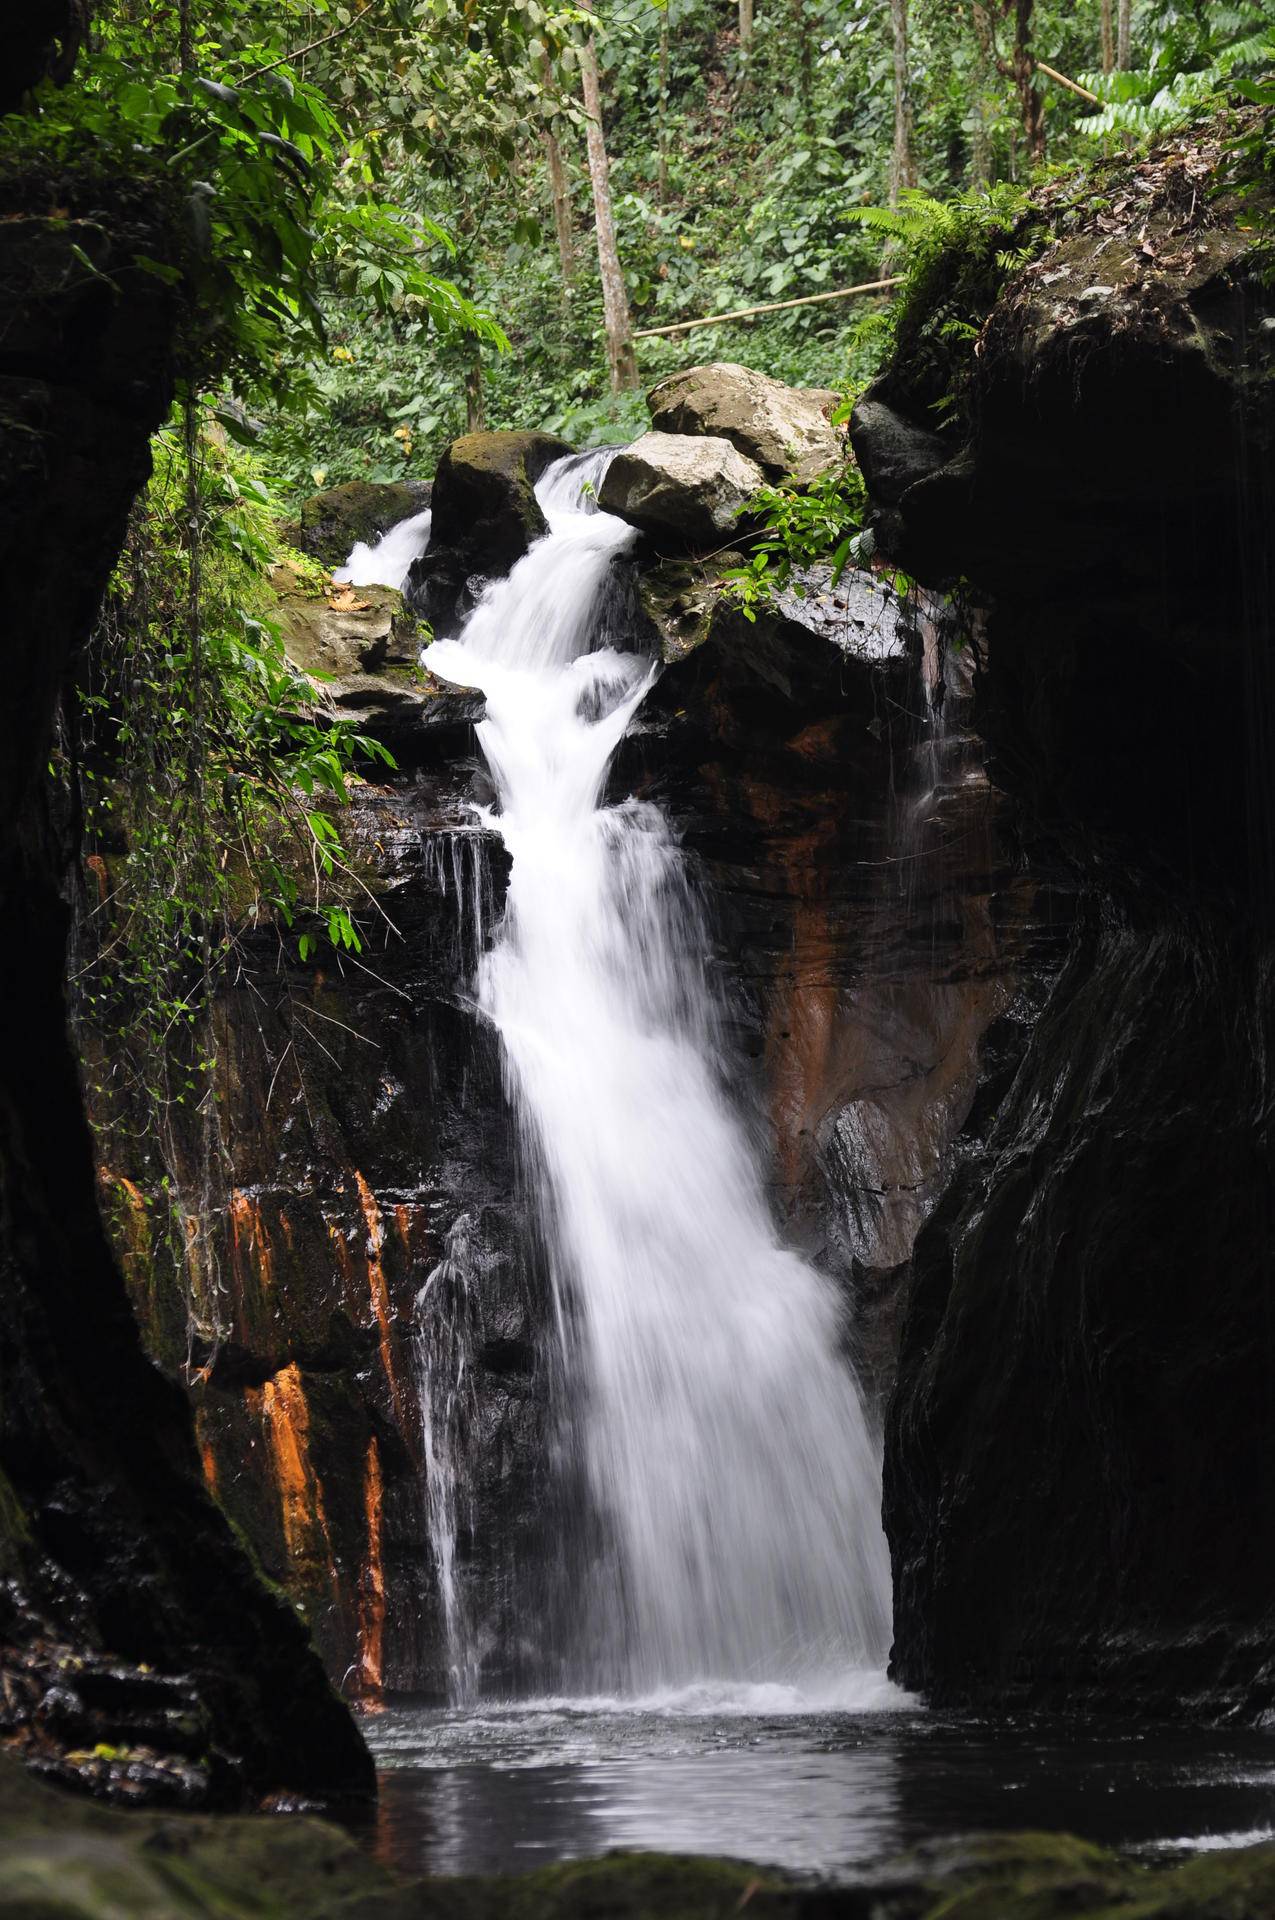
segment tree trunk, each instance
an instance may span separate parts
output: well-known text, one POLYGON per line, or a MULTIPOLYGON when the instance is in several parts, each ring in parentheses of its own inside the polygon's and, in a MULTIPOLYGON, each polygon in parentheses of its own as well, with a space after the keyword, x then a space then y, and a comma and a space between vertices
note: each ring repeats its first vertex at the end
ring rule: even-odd
POLYGON ((742 95, 747 85, 752 52, 754 24, 754 0, 738 0, 738 42, 739 66, 738 93, 742 95))
POLYGON ((665 205, 668 194, 668 120, 670 33, 669 15, 671 8, 671 0, 667 0, 661 12, 658 69, 658 108, 657 113, 658 147, 657 196, 660 206, 665 205))
POLYGON ((475 341, 471 351, 471 359, 465 375, 465 388, 467 432, 471 433, 484 430, 486 426, 484 378, 480 345, 475 341))
POLYGON ((904 189, 916 187, 916 176, 912 148, 912 110, 908 52, 908 0, 890 0, 890 8, 893 49, 894 132, 888 204, 895 208, 904 189))
MULTIPOLYGON (((591 35, 581 50, 580 60, 587 125, 587 145, 595 215, 596 235, 611 386, 614 392, 634 388, 638 381, 628 301, 619 260, 611 198, 608 160, 604 135, 596 45, 591 35)), ((582 0, 587 10, 591 10, 590 0, 582 0)))
POLYGON ((814 139, 816 132, 814 121, 814 79, 812 33, 807 15, 806 0, 791 0, 794 28, 798 49, 798 82, 802 124, 807 138, 814 139))
MULTIPOLYGON (((553 132, 547 128, 543 134, 548 170, 562 285, 563 303, 569 302, 574 263, 574 254, 570 197, 565 166, 560 142, 553 132)), ((551 82, 551 73, 547 54, 542 62, 542 75, 547 88, 551 82)))
MULTIPOLYGON (((1043 100, 1035 84, 1035 64, 1031 46, 1033 0, 1002 0, 1005 12, 1013 11, 1015 35, 1012 58, 1008 63, 1000 62, 1001 69, 1013 79, 1018 96, 1030 163, 1039 165, 1045 158, 1046 139, 1043 100)), ((1121 0, 1122 8, 1128 0, 1121 0)))
POLYGON ((986 6, 975 0, 972 7, 974 29, 977 46, 977 60, 975 77, 977 118, 972 137, 971 156, 971 175, 973 184, 985 186, 991 184, 993 155, 991 138, 988 129, 987 105, 988 83, 994 61, 994 46, 991 22, 986 6))
POLYGON ((1101 0, 1101 61, 1104 74, 1108 74, 1112 71, 1115 61, 1113 26, 1112 0, 1101 0))
POLYGON ((1132 0, 1119 0, 1116 62, 1120 71, 1129 71, 1131 64, 1131 12, 1132 0))

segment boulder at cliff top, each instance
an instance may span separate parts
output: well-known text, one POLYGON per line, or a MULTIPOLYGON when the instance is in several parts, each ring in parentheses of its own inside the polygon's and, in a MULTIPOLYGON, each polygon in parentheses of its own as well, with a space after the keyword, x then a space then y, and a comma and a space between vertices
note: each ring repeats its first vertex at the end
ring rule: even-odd
POLYGON ((574 451, 569 444, 545 432, 473 432, 453 442, 442 457, 434 484, 430 549, 412 565, 405 590, 410 603, 442 634, 452 632, 472 607, 485 580, 504 576, 548 528, 535 496, 534 486, 549 465, 574 451))
POLYGON ((838 397, 829 390, 791 388, 770 377, 733 363, 713 363, 685 370, 660 382, 647 396, 654 429, 661 433, 725 438, 748 459, 758 464, 768 481, 807 485, 841 464, 844 456, 840 438, 830 419, 838 397))
POLYGON ((379 484, 360 480, 346 483, 311 496, 301 507, 297 522, 282 530, 287 544, 314 557, 328 567, 342 566, 357 542, 371 544, 393 526, 430 503, 430 483, 379 484))
POLYGON ((598 493, 600 507, 632 523, 662 546, 686 549, 719 547, 726 538, 742 530, 748 501, 764 483, 763 470, 725 438, 649 432, 615 456, 598 493))

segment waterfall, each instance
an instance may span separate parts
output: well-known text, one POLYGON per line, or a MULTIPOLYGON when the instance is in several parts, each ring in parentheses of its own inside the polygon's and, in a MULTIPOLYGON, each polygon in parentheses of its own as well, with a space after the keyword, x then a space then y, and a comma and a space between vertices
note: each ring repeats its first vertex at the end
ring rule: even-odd
POLYGON ((458 640, 435 643, 424 656, 433 673, 484 690, 487 715, 477 732, 499 799, 493 822, 513 861, 505 912, 478 970, 478 1003, 500 1033, 508 1083, 550 1250, 565 1382, 592 1501, 608 1547, 610 1652, 580 1662, 581 1676, 631 1693, 707 1681, 827 1687, 850 1670, 882 1664, 889 1639, 889 1566, 879 1517, 880 1465, 845 1349, 845 1306, 829 1281, 778 1242, 749 1138, 723 1089, 717 1012, 705 981, 708 936, 668 821, 649 803, 601 803, 610 758, 658 670, 649 658, 618 650, 603 625, 612 566, 636 538, 628 525, 594 507, 608 454, 559 461, 536 488, 550 531, 481 601, 458 640))
POLYGON ((413 561, 427 550, 432 526, 432 510, 427 508, 396 523, 374 543, 356 542, 344 565, 333 572, 333 581, 360 586, 381 585, 402 590, 413 561))

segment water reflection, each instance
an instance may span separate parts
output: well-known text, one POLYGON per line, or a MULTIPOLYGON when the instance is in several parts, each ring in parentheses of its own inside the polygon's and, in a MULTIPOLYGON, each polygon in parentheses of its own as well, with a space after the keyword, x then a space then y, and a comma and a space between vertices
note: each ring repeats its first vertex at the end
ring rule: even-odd
POLYGON ((751 1715, 737 1712, 626 1712, 549 1705, 457 1711, 392 1709, 366 1726, 382 1769, 378 1853, 403 1871, 445 1874, 514 1871, 618 1848, 732 1855, 799 1870, 839 1874, 863 1868, 923 1839, 959 1832, 1026 1827, 1072 1831, 1108 1845, 1152 1849, 1255 1842, 1275 1827, 1275 1742, 1261 1733, 1082 1725, 1034 1720, 994 1726, 910 1712, 751 1715))

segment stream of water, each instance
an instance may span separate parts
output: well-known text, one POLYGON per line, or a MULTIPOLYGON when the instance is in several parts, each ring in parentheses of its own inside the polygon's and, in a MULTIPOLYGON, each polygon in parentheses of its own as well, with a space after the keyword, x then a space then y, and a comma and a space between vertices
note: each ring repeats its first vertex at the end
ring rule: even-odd
MULTIPOLYGON (((609 584, 634 535, 592 504, 606 454, 558 462, 536 488, 551 531, 480 603, 460 637, 428 649, 432 671, 487 695, 479 742, 498 797, 488 818, 513 860, 506 907, 477 964, 476 1002, 500 1034, 506 1079, 552 1271, 563 1429, 591 1504, 591 1577, 581 1582, 566 1638, 578 1649, 564 1698, 484 1701, 455 1549, 467 1497, 461 1444, 469 1383, 467 1216, 421 1290, 418 1337, 429 1527, 451 1660, 453 1706, 393 1703, 363 1720, 382 1777, 377 1847, 385 1862, 414 1873, 513 1871, 620 1847, 734 1855, 805 1872, 846 1875, 935 1836, 1001 1828, 1062 1829, 1153 1857, 1275 1835, 1275 1744, 1263 1733, 998 1720, 994 1725, 923 1711, 883 1677, 889 1630, 888 1564, 879 1521, 880 1465, 846 1353, 842 1303, 818 1273, 777 1241, 752 1146, 723 1089, 719 1016, 705 982, 706 925, 667 819, 651 804, 603 799, 609 761, 658 671, 612 623, 609 584)), ((356 579, 404 568, 429 535, 427 514, 351 558, 356 579)))
POLYGON ((780 1693, 714 1697, 707 1689, 646 1703, 549 1701, 446 1711, 397 1708, 364 1721, 381 1769, 377 1848, 384 1861, 412 1872, 459 1873, 518 1871, 618 1848, 713 1854, 834 1877, 865 1870, 920 1842, 979 1831, 1032 1829, 1069 1832, 1152 1859, 1275 1838, 1275 1741, 1259 1732, 1025 1720, 982 1722, 898 1709, 880 1686, 858 1711, 794 1711, 780 1693))

